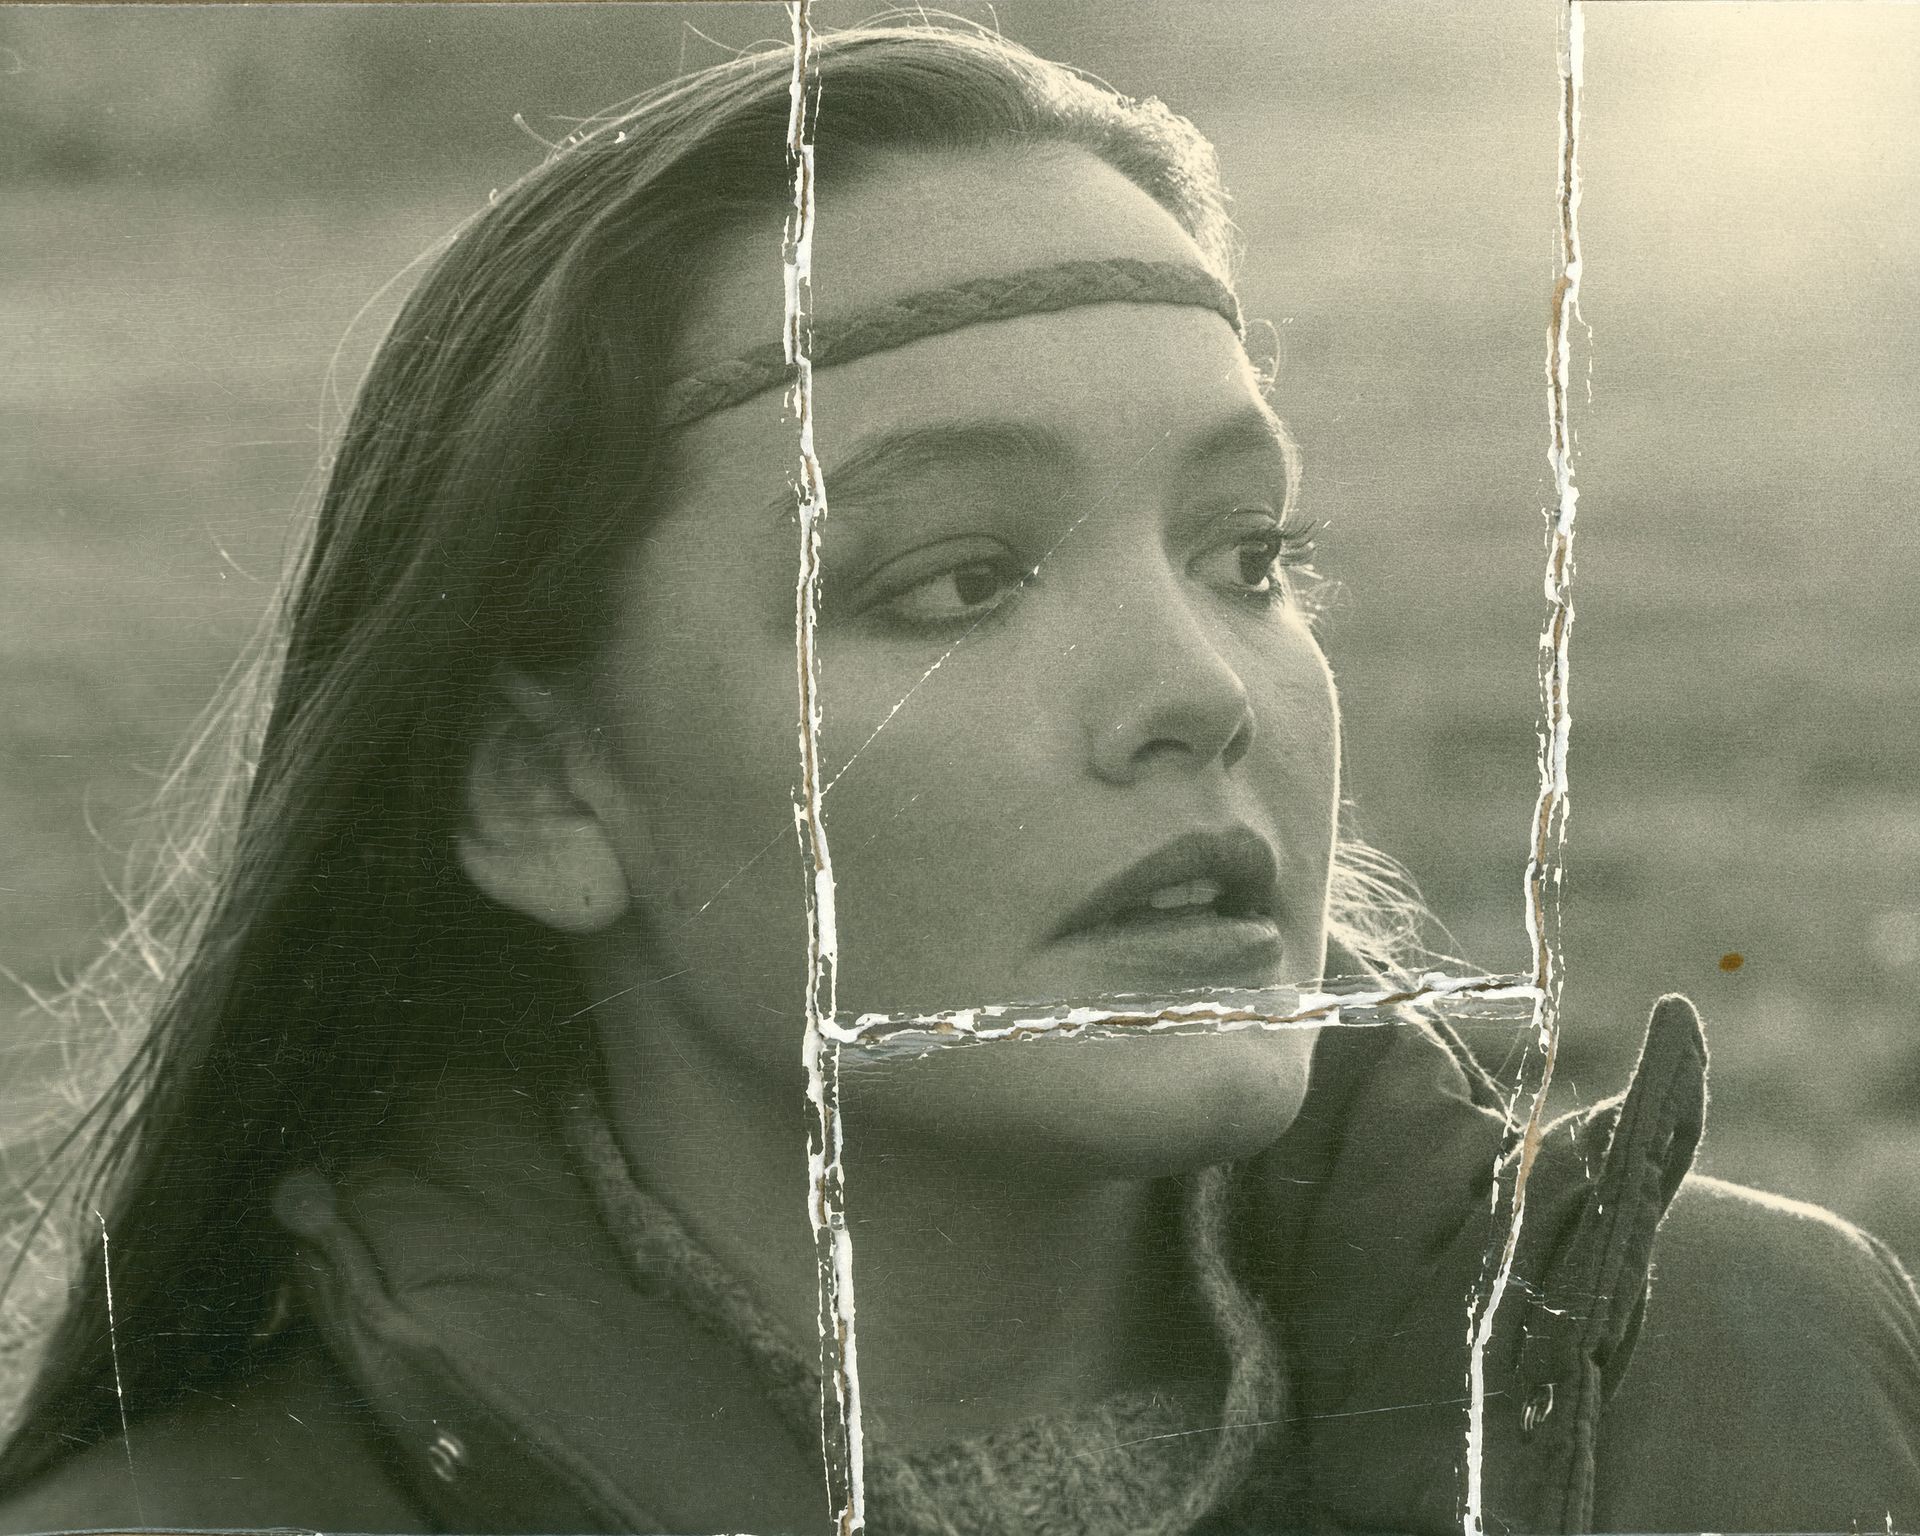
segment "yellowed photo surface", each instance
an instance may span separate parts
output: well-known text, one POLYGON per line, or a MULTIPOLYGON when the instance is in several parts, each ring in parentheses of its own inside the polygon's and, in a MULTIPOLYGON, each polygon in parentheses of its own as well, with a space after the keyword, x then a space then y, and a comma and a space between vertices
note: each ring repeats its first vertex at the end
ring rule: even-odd
POLYGON ((941 11, 707 3, 1 7, 0 953, 10 997, 0 1049, 0 1531, 711 1532, 1896 1531, 1920 1526, 1920 1036, 1912 368, 1920 8, 1894 4, 1479 0, 1467 5, 1008 1, 941 11))

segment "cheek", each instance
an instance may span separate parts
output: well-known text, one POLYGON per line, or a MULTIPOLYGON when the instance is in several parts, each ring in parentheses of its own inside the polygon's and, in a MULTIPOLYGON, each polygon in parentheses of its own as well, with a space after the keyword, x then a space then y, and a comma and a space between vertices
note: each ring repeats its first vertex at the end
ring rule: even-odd
POLYGON ((1010 687, 982 688, 976 658, 957 657, 916 687, 925 665, 907 671, 828 657, 823 690, 827 708, 821 751, 830 788, 824 803, 836 883, 843 1001, 852 1008, 946 1007, 1019 990, 1009 968, 1024 942, 1024 907, 1036 860, 1072 854, 1075 822, 1069 791, 1082 793, 1032 701, 1010 687))
POLYGON ((777 841, 792 843, 791 803, 799 769, 791 640, 726 591, 715 590, 697 563, 675 559, 671 547, 637 559, 628 590, 642 595, 630 603, 600 670, 604 717, 610 722, 626 793, 637 812, 626 832, 635 886, 688 919, 706 911, 719 893, 773 887, 791 895, 797 887, 783 880, 777 841), (739 878, 757 860, 752 883, 739 878))
POLYGON ((1306 624, 1288 619, 1254 645, 1243 646, 1234 664, 1245 684, 1255 723, 1255 745, 1246 768, 1259 790, 1292 815, 1327 814, 1337 802, 1340 771, 1340 739, 1338 699, 1331 668, 1306 624))
POLYGON ((1341 776, 1341 741, 1338 699, 1331 670, 1312 635, 1302 626, 1243 670, 1256 723, 1255 745, 1242 767, 1249 787, 1276 832, 1287 861, 1282 875, 1302 950, 1318 950, 1337 837, 1341 776))

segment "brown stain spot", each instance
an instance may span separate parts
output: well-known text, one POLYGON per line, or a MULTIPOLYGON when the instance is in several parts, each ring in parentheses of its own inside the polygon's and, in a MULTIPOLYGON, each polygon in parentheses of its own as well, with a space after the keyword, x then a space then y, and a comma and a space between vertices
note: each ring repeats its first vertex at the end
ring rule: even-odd
POLYGON ((1728 952, 1721 956, 1718 963, 1721 971, 1729 973, 1740 970, 1744 964, 1744 956, 1738 952, 1728 952))

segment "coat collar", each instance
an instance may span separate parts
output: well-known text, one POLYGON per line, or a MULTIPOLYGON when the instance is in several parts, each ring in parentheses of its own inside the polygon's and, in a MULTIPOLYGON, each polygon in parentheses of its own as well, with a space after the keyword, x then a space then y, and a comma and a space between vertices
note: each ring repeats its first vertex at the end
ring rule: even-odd
MULTIPOLYGON (((526 1093, 473 1083, 441 1090, 428 1136, 406 1155, 360 1165, 336 1185, 303 1171, 279 1187, 275 1214, 300 1239, 304 1287, 330 1347, 372 1403, 416 1499, 449 1529, 812 1530, 827 1525, 818 1448, 790 1438, 745 1363, 666 1300, 633 1290, 544 1116, 526 1093)), ((1496 1217, 1495 1165, 1512 1172, 1505 1122, 1455 1041, 1410 1027, 1328 1030, 1316 1055, 1314 1088, 1295 1128, 1245 1169, 1236 1217, 1236 1260, 1286 1332, 1294 1397, 1290 1444, 1320 1522, 1349 1528, 1458 1530, 1467 1450, 1467 1307, 1484 1289, 1496 1217)), ((1658 1008, 1629 1092, 1549 1127, 1530 1175, 1527 1220, 1487 1357, 1487 1414, 1481 1453, 1490 1528, 1578 1529, 1590 1511, 1594 1420, 1626 1361, 1646 1294, 1653 1231, 1691 1161, 1704 1103, 1704 1052, 1692 1007, 1672 998, 1658 1008)))
MULTIPOLYGON (((1284 1322, 1296 1395, 1295 1451, 1308 1471, 1315 1514, 1342 1529, 1460 1530, 1469 1455, 1469 1312, 1483 1303, 1495 1274, 1518 1162, 1519 1139, 1456 1039, 1403 1029, 1384 1042, 1371 1030, 1326 1037, 1307 1113, 1252 1171, 1246 1266, 1284 1322)), ((1484 1519, 1488 1530, 1586 1530, 1590 1521, 1598 1414, 1627 1366, 1647 1296, 1655 1232, 1689 1168, 1704 1125, 1706 1048, 1697 1015, 1683 997, 1657 1005, 1629 1089, 1614 1098, 1556 1120, 1542 1132, 1528 1178, 1524 1223, 1483 1362, 1485 1412, 1478 1444, 1484 1519)))

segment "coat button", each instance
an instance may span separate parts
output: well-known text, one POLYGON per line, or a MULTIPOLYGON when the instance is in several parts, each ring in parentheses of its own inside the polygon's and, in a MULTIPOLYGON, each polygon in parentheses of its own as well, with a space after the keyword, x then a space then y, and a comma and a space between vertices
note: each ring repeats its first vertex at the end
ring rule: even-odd
POLYGON ((434 1474, 443 1481, 452 1482, 465 1459, 466 1453, 464 1446, 458 1437, 443 1430, 427 1448, 426 1455, 434 1474))
POLYGON ((1529 1399, 1524 1407, 1522 1415, 1522 1427, 1526 1434, 1533 1434, 1552 1413, 1555 1400, 1554 1386, 1550 1381, 1529 1399))

